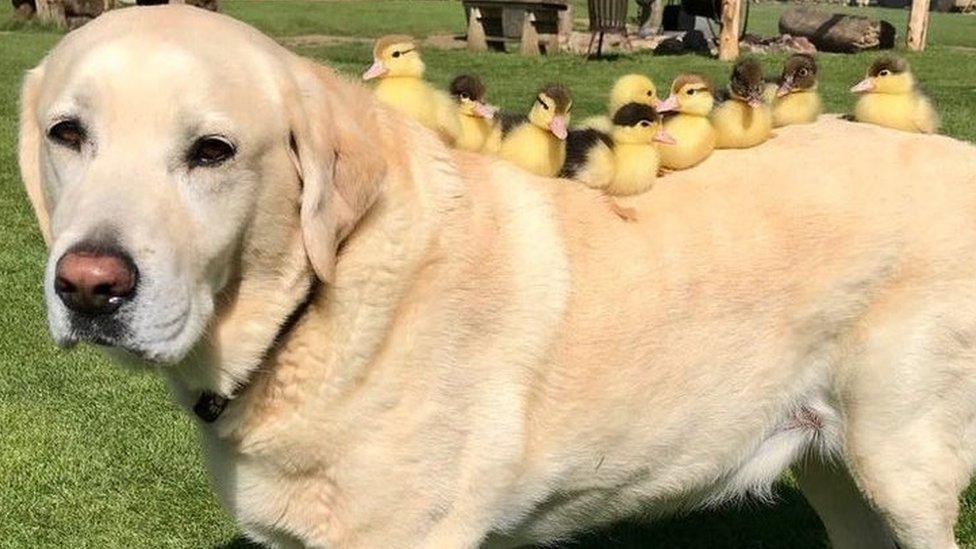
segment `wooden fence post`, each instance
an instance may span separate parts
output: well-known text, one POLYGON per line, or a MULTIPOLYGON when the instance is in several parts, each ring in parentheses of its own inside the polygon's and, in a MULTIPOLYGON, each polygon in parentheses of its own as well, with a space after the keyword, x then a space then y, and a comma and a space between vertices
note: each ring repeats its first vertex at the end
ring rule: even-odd
POLYGON ((926 42, 929 19, 929 10, 930 0, 912 0, 911 9, 908 24, 906 43, 909 49, 915 51, 920 51, 924 50, 926 42))
POLYGON ((721 19, 721 28, 719 36, 719 60, 735 60, 739 54, 739 34, 741 23, 740 19, 741 15, 741 0, 722 0, 721 19))

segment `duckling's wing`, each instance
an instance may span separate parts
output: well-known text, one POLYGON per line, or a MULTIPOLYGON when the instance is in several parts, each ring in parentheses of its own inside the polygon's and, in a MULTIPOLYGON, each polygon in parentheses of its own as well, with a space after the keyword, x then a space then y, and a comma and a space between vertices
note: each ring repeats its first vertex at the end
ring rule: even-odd
POLYGON ((925 95, 919 93, 916 99, 916 105, 912 112, 913 123, 920 132, 927 133, 936 133, 940 122, 938 114, 933 105, 931 100, 925 95))
POLYGON ((579 125, 579 129, 593 129, 601 132, 608 133, 612 130, 612 123, 609 117, 603 115, 598 116, 594 116, 584 119, 579 125))
POLYGON ((434 103, 435 115, 438 132, 448 144, 452 144, 456 142, 461 132, 458 118, 456 105, 453 99, 446 93, 440 90, 433 89, 432 99, 434 103))
POLYGON ((559 175, 560 177, 573 178, 586 164, 589 151, 600 142, 608 147, 612 147, 612 141, 609 135, 595 129, 589 128, 578 130, 573 130, 568 133, 566 141, 566 159, 559 175))
POLYGON ((528 121, 527 116, 521 114, 502 111, 497 115, 501 125, 503 135, 507 135, 515 127, 528 121))

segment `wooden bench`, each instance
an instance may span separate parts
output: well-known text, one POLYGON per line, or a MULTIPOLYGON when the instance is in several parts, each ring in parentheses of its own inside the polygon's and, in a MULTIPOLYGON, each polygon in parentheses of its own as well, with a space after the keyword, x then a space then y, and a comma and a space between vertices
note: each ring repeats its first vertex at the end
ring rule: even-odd
POLYGON ((486 51, 490 44, 497 49, 504 50, 507 43, 519 42, 521 53, 528 55, 540 55, 540 41, 551 51, 558 50, 561 38, 568 39, 572 29, 572 9, 571 0, 462 0, 468 24, 467 42, 469 51, 486 51))

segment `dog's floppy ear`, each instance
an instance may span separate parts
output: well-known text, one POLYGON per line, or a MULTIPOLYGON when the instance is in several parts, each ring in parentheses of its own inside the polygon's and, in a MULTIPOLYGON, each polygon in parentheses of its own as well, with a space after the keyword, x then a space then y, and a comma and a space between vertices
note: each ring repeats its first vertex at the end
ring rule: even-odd
POLYGON ((317 276, 328 283, 333 281, 337 253, 340 245, 376 200, 386 173, 386 164, 378 149, 380 145, 372 100, 368 93, 342 80, 328 69, 300 59, 297 78, 299 108, 293 110, 291 125, 291 144, 303 186, 300 211, 301 227, 306 253, 317 276))
POLYGON ((18 160, 22 179, 29 199, 32 205, 42 235, 47 245, 51 244, 50 223, 50 212, 42 184, 40 160, 40 149, 42 145, 43 133, 38 123, 36 111, 41 81, 43 77, 43 65, 30 71, 26 74, 22 90, 20 111, 18 160))

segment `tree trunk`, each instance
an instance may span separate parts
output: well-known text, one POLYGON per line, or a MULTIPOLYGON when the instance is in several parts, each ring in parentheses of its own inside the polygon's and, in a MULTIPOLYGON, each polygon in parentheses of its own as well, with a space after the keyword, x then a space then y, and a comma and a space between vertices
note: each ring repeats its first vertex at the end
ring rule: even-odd
POLYGON ((806 37, 821 51, 851 53, 872 49, 893 47, 895 34, 894 28, 885 21, 872 20, 862 16, 829 13, 803 8, 795 8, 784 12, 779 21, 779 29, 781 33, 806 37))

